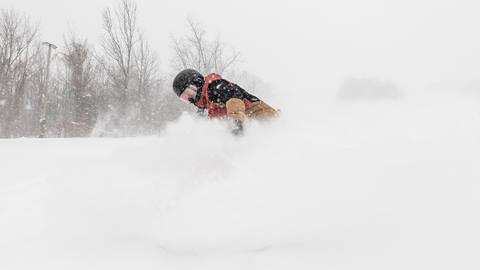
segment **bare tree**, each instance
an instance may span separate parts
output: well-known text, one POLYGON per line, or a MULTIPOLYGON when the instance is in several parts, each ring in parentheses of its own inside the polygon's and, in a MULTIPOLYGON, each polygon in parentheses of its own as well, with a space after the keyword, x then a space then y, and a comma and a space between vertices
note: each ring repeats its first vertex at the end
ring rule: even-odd
POLYGON ((137 25, 137 7, 133 0, 119 0, 118 5, 112 9, 108 8, 103 12, 103 30, 102 49, 100 54, 96 54, 87 41, 72 37, 66 39, 63 48, 59 48, 50 58, 41 45, 37 27, 32 24, 27 16, 12 10, 0 10, 0 137, 29 136, 37 136, 42 126, 39 121, 44 110, 47 120, 43 130, 47 136, 87 136, 99 120, 104 120, 100 126, 106 126, 106 134, 115 135, 133 134, 145 131, 154 131, 166 121, 164 102, 165 96, 163 82, 160 78, 158 59, 137 25), (52 72, 47 86, 48 69, 52 72), (48 59, 51 59, 51 69, 47 68, 48 59))
POLYGON ((187 21, 189 31, 187 35, 181 38, 172 37, 172 42, 175 55, 172 61, 173 69, 178 70, 189 68, 193 68, 204 74, 212 72, 224 73, 230 69, 239 60, 239 53, 232 51, 231 53, 227 53, 225 46, 218 37, 211 41, 207 39, 206 31, 201 24, 190 18, 187 21))
POLYGON ((153 107, 152 109, 155 94, 154 91, 159 89, 160 85, 158 65, 158 59, 155 53, 151 49, 147 41, 141 36, 135 51, 135 76, 138 93, 136 100, 138 105, 137 106, 140 110, 139 115, 140 121, 151 124, 154 116, 153 107))
POLYGON ((64 52, 62 58, 64 72, 63 83, 70 98, 65 99, 71 102, 67 108, 68 114, 72 116, 65 123, 66 136, 85 136, 89 135, 95 124, 97 115, 95 91, 97 84, 97 66, 94 60, 92 50, 86 40, 81 40, 71 35, 64 43, 64 52))
POLYGON ((109 128, 121 130, 125 134, 132 134, 136 132, 142 132, 155 126, 161 121, 161 117, 157 114, 160 100, 159 92, 162 88, 159 72, 158 58, 151 48, 137 23, 137 5, 130 0, 120 0, 118 6, 113 9, 107 8, 103 14, 103 27, 104 33, 102 44, 104 55, 98 58, 108 77, 109 86, 105 88, 107 92, 101 96, 101 104, 106 104, 108 107, 102 117, 109 124, 101 123, 109 128))
POLYGON ((137 27, 137 6, 132 0, 121 0, 115 9, 107 8, 103 14, 103 24, 104 36, 102 41, 102 45, 106 58, 103 63, 114 89, 113 93, 117 101, 122 117, 126 113, 129 100, 128 96, 134 64, 134 57, 135 47, 139 40, 139 30, 137 27))
POLYGON ((38 32, 38 28, 32 24, 27 16, 16 11, 12 10, 2 10, 0 13, 0 126, 0 135, 4 137, 9 137, 17 133, 16 129, 22 129, 17 123, 22 114, 22 109, 25 104, 25 96, 29 78, 31 74, 30 68, 38 50, 36 49, 38 32))

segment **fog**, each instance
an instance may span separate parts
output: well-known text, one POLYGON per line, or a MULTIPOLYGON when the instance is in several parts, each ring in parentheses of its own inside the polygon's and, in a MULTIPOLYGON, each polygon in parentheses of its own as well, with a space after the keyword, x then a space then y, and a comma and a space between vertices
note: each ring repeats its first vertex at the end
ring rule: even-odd
MULTIPOLYGON (((122 139, 36 139, 0 140, 0 222, 0 269, 263 269, 479 269, 478 243, 480 239, 478 209, 480 145, 479 66, 480 30, 479 3, 472 1, 340 1, 325 3, 301 1, 275 3, 248 1, 229 3, 222 1, 138 1, 141 23, 160 56, 164 74, 169 79, 170 35, 184 33, 187 15, 200 20, 213 36, 218 35, 242 54, 243 62, 237 67, 258 76, 270 86, 268 91, 259 90, 258 95, 281 111, 280 117, 269 123, 246 122, 244 137, 232 137, 225 123, 198 118, 187 112, 154 137, 122 139)), ((115 1, 85 1, 81 2, 6 0, 4 5, 21 9, 40 20, 45 39, 61 40, 61 35, 71 27, 95 40, 100 33, 100 10, 115 1)))
MULTIPOLYGON (((211 36, 219 35, 224 41, 242 54, 243 62, 240 68, 258 76, 278 88, 285 85, 292 92, 300 91, 294 84, 299 80, 310 81, 310 89, 332 95, 346 77, 371 77, 395 81, 400 87, 416 92, 434 83, 478 81, 480 37, 478 33, 480 26, 477 12, 479 8, 478 2, 466 0, 415 1, 345 0, 331 2, 305 1, 279 1, 275 3, 249 0, 232 3, 221 1, 208 0, 204 1, 138 1, 141 25, 160 56, 164 73, 169 75, 169 60, 171 56, 170 35, 179 35, 186 31, 186 18, 190 16, 203 23, 211 36)), ((44 39, 59 43, 64 33, 73 30, 82 35, 86 35, 93 41, 98 41, 101 29, 101 9, 113 5, 116 1, 53 1, 4 0, 1 7, 12 7, 25 11, 41 23, 44 39)))
POLYGON ((409 100, 344 101, 312 111, 299 106, 270 123, 247 122, 245 135, 241 138, 230 135, 226 123, 197 118, 187 113, 167 127, 161 135, 149 138, 113 139, 48 139, 0 140, 2 170, 0 184, 0 268, 5 269, 132 269, 316 269, 323 268, 346 269, 478 269, 479 218, 477 214, 480 170, 477 165, 479 161, 480 111, 477 101, 447 94, 440 96, 409 100))

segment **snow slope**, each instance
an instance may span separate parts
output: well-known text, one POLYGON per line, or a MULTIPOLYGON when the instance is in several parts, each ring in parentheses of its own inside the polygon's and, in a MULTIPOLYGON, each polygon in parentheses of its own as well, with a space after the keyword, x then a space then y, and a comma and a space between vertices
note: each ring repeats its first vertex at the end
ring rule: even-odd
POLYGON ((224 123, 200 120, 186 114, 157 137, 122 139, 25 139, 0 141, 0 269, 469 269, 478 269, 480 265, 479 199, 480 185, 480 108, 475 98, 450 95, 410 98, 394 101, 333 102, 296 104, 293 100, 278 120, 267 124, 250 123, 245 137, 235 138, 228 134, 224 123))

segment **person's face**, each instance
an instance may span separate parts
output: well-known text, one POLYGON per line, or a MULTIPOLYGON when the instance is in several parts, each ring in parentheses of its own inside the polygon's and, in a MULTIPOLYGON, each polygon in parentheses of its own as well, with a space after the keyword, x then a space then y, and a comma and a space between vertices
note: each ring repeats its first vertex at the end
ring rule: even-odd
POLYGON ((198 91, 197 87, 193 85, 189 85, 183 92, 180 97, 180 98, 183 102, 190 103, 195 103, 195 99, 198 91))

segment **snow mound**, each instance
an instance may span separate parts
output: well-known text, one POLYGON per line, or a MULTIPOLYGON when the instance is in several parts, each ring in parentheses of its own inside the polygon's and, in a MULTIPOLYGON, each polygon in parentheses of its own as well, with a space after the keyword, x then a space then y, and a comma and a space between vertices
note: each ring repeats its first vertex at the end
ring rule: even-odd
POLYGON ((474 269, 480 265, 478 248, 480 219, 474 214, 478 208, 480 135, 478 101, 457 97, 445 97, 426 103, 424 98, 396 101, 348 102, 296 108, 270 123, 248 123, 245 136, 236 137, 229 134, 227 124, 217 121, 207 121, 185 114, 157 137, 129 139, 53 140, 0 140, 0 163, 6 165, 0 184, 0 269, 111 269, 318 269, 323 267, 338 269, 449 269, 453 268, 474 269))

